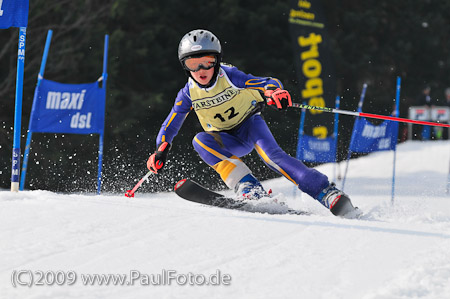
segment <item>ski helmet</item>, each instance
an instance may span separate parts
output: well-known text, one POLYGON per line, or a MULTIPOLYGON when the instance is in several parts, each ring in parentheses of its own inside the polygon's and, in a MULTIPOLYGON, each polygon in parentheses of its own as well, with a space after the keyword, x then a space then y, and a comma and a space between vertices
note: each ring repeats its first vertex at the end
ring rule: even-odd
POLYGON ((201 29, 197 29, 190 32, 185 35, 181 40, 179 44, 178 51, 178 57, 180 62, 184 59, 191 56, 196 56, 200 54, 215 54, 221 57, 222 51, 219 39, 215 35, 209 31, 201 29))

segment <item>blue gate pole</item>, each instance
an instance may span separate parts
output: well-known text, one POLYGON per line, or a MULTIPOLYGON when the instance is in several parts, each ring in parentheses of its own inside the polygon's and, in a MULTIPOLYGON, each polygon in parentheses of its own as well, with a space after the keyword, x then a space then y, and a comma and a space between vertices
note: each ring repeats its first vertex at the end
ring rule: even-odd
MULTIPOLYGON (((397 151, 396 150, 397 146, 398 134, 398 130, 395 132, 397 133, 395 139, 394 155, 393 164, 393 170, 392 189, 391 204, 395 203, 394 202, 395 190, 395 183, 396 163, 396 155, 397 151)), ((397 79, 396 90, 396 108, 395 113, 396 113, 395 117, 399 117, 400 94, 401 84, 401 79, 398 75, 397 79)))
MULTIPOLYGON (((103 128, 101 133, 99 137, 99 141, 98 162, 98 176, 97 180, 98 182, 97 189, 97 194, 101 194, 101 187, 102 171, 103 149, 104 129, 104 125, 103 123, 103 128)), ((104 48, 103 70, 102 76, 103 84, 102 82, 102 87, 105 91, 105 102, 106 100, 106 94, 107 72, 108 51, 109 39, 109 35, 105 35, 104 48)))
MULTIPOLYGON (((355 120, 354 124, 351 138, 347 156, 346 166, 343 179, 342 186, 341 190, 344 191, 345 184, 347 172, 348 172, 349 161, 352 153, 351 148, 354 142, 354 134, 356 122, 359 117, 355 120)), ((362 108, 365 97, 366 89, 367 89, 367 85, 368 84, 364 83, 360 98, 360 100, 358 104, 358 108, 357 110, 358 112, 362 112, 362 108)))
POLYGON ((99 136, 99 142, 98 161, 98 169, 97 188, 97 194, 100 195, 101 191, 101 187, 102 169, 103 149, 103 134, 102 132, 99 136))
MULTIPOLYGON (((31 129, 32 125, 32 121, 34 113, 36 100, 36 92, 33 101, 32 109, 31 111, 28 130, 25 150, 23 163, 22 164, 22 168, 20 184, 20 191, 23 191, 25 182, 29 156, 30 146, 32 138, 32 133, 31 129)), ((51 42, 52 34, 52 30, 49 30, 47 36, 45 47, 38 77, 37 85, 36 89, 38 89, 40 85, 44 75, 46 63, 51 42)))
MULTIPOLYGON (((337 113, 335 114, 334 123, 334 134, 333 132, 334 139, 335 157, 333 171, 333 181, 336 181, 336 177, 337 159, 337 150, 338 132, 338 128, 339 114, 337 113)), ((338 109, 340 108, 340 96, 336 96, 335 104, 335 108, 338 109)))
MULTIPOLYGON (((306 113, 306 109, 302 109, 301 117, 300 122, 298 137, 298 141, 296 154, 296 158, 300 160, 301 156, 301 143, 304 133, 304 126, 306 113)), ((306 104, 306 102, 303 102, 303 104, 306 104)))
MULTIPOLYGON (((300 160, 302 148, 301 147, 302 140, 304 133, 304 125, 306 113, 306 109, 302 109, 300 121, 300 123, 298 135, 298 140, 296 152, 296 159, 300 160)), ((298 190, 298 186, 294 186, 293 189, 293 197, 295 198, 297 194, 298 190)), ((306 102, 303 102, 303 104, 306 104, 306 102)))
POLYGON ((23 85, 24 69, 25 55, 26 33, 26 27, 20 27, 19 32, 18 52, 16 84, 15 105, 14 128, 13 148, 12 153, 12 164, 11 187, 11 191, 17 192, 19 189, 20 163, 20 158, 21 152, 20 148, 21 134, 22 103, 23 97, 23 85))

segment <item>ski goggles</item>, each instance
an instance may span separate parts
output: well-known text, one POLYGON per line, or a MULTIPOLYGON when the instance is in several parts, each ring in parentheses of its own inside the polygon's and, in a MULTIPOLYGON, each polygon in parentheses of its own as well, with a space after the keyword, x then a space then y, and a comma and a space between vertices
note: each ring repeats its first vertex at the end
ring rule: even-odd
POLYGON ((208 70, 212 68, 216 65, 217 61, 215 56, 205 56, 201 57, 193 58, 188 58, 183 61, 184 66, 186 70, 194 72, 196 72, 202 69, 208 70))

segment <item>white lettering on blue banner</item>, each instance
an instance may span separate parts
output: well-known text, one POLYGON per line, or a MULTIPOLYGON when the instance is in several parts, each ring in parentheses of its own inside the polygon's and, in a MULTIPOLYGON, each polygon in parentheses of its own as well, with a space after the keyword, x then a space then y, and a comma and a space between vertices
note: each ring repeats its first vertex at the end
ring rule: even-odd
POLYGON ((367 123, 366 123, 363 129, 362 136, 366 138, 377 138, 384 137, 386 133, 386 126, 373 126, 367 123))
POLYGON ((92 113, 90 112, 86 114, 81 114, 78 112, 74 115, 73 115, 71 120, 70 127, 73 128, 83 129, 85 128, 90 129, 91 127, 91 121, 92 113))
POLYGON ((327 141, 315 140, 311 139, 307 141, 310 149, 315 151, 326 152, 330 151, 330 143, 327 141))
POLYGON ((307 161, 315 161, 316 159, 316 157, 314 153, 310 151, 306 151, 306 149, 303 154, 303 159, 307 161))
POLYGON ((47 96, 46 109, 65 110, 78 110, 82 109, 82 108, 86 91, 85 89, 80 93, 59 92, 53 91, 48 91, 47 96))
POLYGON ((381 138, 378 143, 378 150, 385 150, 390 149, 391 145, 391 139, 390 137, 388 138, 381 138))

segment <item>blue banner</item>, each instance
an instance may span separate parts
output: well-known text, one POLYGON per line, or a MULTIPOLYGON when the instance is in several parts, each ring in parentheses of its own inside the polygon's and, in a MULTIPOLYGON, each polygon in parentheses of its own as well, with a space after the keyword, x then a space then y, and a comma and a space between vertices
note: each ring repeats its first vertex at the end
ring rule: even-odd
POLYGON ((27 27, 28 20, 29 0, 0 0, 0 29, 5 29, 11 27, 27 27))
POLYGON ((312 162, 321 162, 319 163, 336 162, 336 143, 334 137, 321 138, 317 138, 312 136, 306 135, 302 135, 299 146, 301 149, 299 152, 299 159, 303 161, 312 162))
POLYGON ((354 138, 353 142, 350 145, 350 152, 367 153, 378 151, 395 150, 398 134, 398 122, 386 120, 381 125, 372 125, 364 116, 356 119, 352 138, 354 138))
POLYGON ((33 108, 31 114, 31 118, 30 131, 34 132, 86 134, 95 133, 102 134, 104 130, 105 94, 105 90, 99 87, 97 82, 85 84, 64 84, 44 79, 42 79, 40 86, 36 88, 34 97, 33 108))

